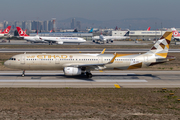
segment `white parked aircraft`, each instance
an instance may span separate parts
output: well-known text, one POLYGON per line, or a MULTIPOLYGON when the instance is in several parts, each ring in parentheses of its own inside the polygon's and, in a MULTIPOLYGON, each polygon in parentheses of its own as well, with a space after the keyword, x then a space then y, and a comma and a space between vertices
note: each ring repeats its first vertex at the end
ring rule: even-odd
POLYGON ((20 37, 22 37, 27 41, 31 42, 32 43, 44 43, 46 42, 41 39, 40 38, 38 35, 34 36, 30 36, 25 33, 20 27, 16 27, 20 37))
POLYGON ((139 68, 146 67, 170 61, 175 59, 176 58, 172 56, 168 56, 168 51, 172 36, 172 32, 166 32, 153 46, 149 51, 143 54, 116 54, 118 53, 110 54, 104 54, 105 49, 99 54, 53 54, 39 54, 41 53, 35 54, 22 54, 16 55, 12 57, 4 63, 5 66, 10 68, 19 69, 23 70, 22 76, 26 75, 25 74, 25 70, 63 70, 65 75, 69 76, 85 74, 88 78, 92 77, 91 71, 98 70, 126 70, 139 68))
POLYGON ((11 26, 8 26, 4 31, 0 33, 0 37, 4 37, 5 35, 9 34, 9 32, 11 28, 11 26))
POLYGON ((131 38, 129 36, 129 31, 123 36, 102 36, 104 35, 96 36, 92 37, 93 42, 97 42, 95 41, 99 42, 98 41, 105 43, 107 43, 111 42, 112 44, 113 40, 118 39, 119 40, 131 38))
POLYGON ((40 37, 40 39, 44 41, 49 42, 49 44, 54 43, 60 44, 67 43, 78 43, 78 44, 86 42, 86 40, 82 38, 78 37, 40 37))
POLYGON ((176 40, 180 40, 180 34, 175 28, 171 28, 171 29, 173 33, 174 39, 176 40))
POLYGON ((78 37, 41 37, 37 35, 35 36, 29 36, 26 34, 25 33, 20 27, 16 27, 19 34, 19 36, 24 37, 25 40, 36 43, 39 42, 47 42, 51 45, 53 43, 61 44, 66 43, 78 43, 78 44, 86 42, 86 40, 82 38, 78 37))

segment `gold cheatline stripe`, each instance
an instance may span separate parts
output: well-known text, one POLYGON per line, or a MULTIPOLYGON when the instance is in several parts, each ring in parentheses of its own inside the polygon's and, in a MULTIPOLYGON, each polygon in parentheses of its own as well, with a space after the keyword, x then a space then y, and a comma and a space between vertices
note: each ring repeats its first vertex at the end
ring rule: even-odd
POLYGON ((156 55, 166 58, 168 53, 156 53, 156 55))

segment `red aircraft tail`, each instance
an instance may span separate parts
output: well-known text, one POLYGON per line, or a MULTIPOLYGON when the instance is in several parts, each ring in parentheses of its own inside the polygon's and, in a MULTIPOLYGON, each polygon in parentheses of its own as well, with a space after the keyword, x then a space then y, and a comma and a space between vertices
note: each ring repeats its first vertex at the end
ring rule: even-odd
POLYGON ((24 36, 28 36, 20 27, 16 27, 19 34, 19 36, 24 37, 24 36))
POLYGON ((148 27, 147 31, 150 31, 151 27, 148 27))
POLYGON ((9 26, 1 33, 4 34, 9 34, 9 32, 11 28, 11 26, 9 26))

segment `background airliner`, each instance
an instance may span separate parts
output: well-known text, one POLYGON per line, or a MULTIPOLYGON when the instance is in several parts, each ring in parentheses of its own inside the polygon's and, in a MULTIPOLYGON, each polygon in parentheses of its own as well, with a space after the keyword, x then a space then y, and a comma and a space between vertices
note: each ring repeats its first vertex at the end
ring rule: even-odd
POLYGON ((180 34, 175 28, 171 28, 171 29, 173 33, 174 39, 176 40, 180 40, 180 34))
POLYGON ((37 35, 35 36, 29 36, 26 34, 25 33, 20 27, 16 27, 19 34, 19 36, 24 37, 25 40, 36 43, 41 42, 47 42, 51 45, 53 43, 61 44, 66 43, 76 43, 80 44, 81 43, 86 42, 86 40, 82 38, 78 37, 41 37, 37 35))
POLYGON ((153 46, 149 51, 143 54, 116 54, 118 53, 110 54, 104 54, 105 49, 99 54, 46 54, 22 54, 16 55, 12 57, 4 63, 5 66, 10 68, 19 69, 23 70, 22 76, 26 75, 25 74, 25 70, 63 70, 65 75, 69 76, 85 74, 88 78, 92 77, 91 71, 100 70, 100 71, 105 70, 127 70, 139 68, 146 67, 162 63, 176 59, 174 58, 176 57, 168 56, 168 52, 172 36, 172 32, 166 32, 153 46))
POLYGON ((8 34, 9 34, 9 32, 11 28, 11 26, 8 26, 4 31, 0 33, 0 37, 2 37, 8 34))
POLYGON ((93 41, 94 42, 98 41, 96 42, 100 41, 99 42, 107 43, 111 42, 112 44, 113 40, 118 39, 119 40, 131 38, 129 36, 129 31, 123 36, 102 36, 104 35, 96 36, 92 37, 93 41))
POLYGON ((151 27, 148 27, 147 31, 150 31, 151 27))

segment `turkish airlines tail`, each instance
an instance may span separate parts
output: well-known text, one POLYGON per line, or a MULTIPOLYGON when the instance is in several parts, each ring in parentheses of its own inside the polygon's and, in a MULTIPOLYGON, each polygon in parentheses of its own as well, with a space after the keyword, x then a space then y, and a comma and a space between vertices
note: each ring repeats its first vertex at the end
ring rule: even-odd
POLYGON ((147 31, 150 31, 151 27, 148 27, 147 31))
POLYGON ((27 29, 23 32, 26 34, 27 30, 27 29))
POLYGON ((11 26, 9 26, 1 33, 4 34, 9 34, 9 32, 11 28, 11 26))
POLYGON ((26 34, 20 27, 16 27, 19 34, 19 36, 23 37, 26 36, 30 36, 26 34))
POLYGON ((180 37, 180 33, 174 28, 171 28, 172 32, 173 32, 173 36, 176 37, 180 37))

